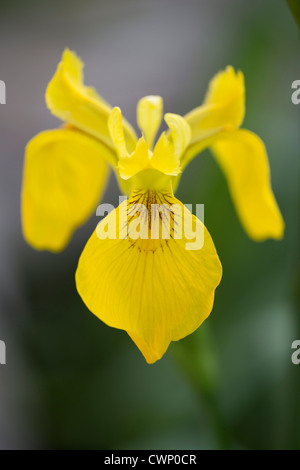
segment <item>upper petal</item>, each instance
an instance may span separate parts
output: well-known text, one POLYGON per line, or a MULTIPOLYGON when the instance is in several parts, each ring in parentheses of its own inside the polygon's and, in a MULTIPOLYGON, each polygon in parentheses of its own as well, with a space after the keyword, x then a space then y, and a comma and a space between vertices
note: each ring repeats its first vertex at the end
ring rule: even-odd
MULTIPOLYGON (((214 292, 221 279, 221 265, 210 235, 197 218, 204 231, 204 244, 202 248, 194 251, 186 250, 186 238, 177 239, 174 234, 175 225, 170 233, 170 238, 144 239, 143 237, 151 228, 151 218, 145 209, 140 209, 139 218, 141 238, 135 239, 129 226, 127 237, 118 235, 119 227, 123 228, 123 223, 116 223, 115 220, 135 221, 130 215, 135 204, 140 204, 147 209, 149 205, 157 203, 161 208, 164 203, 167 211, 169 206, 176 203, 180 209, 184 206, 169 193, 156 193, 152 191, 134 192, 130 199, 124 202, 101 221, 88 242, 80 258, 76 275, 76 282, 78 291, 86 305, 92 312, 109 326, 126 330, 143 354, 149 364, 161 358, 171 341, 176 341, 193 332, 207 317, 211 311, 214 298, 214 292), (108 238, 99 239, 97 233, 106 233, 108 238)), ((164 217, 155 219, 164 227, 164 217)), ((195 222, 195 217, 189 213, 189 218, 195 222)))
POLYGON ((140 99, 137 106, 137 122, 140 129, 144 135, 147 143, 150 150, 153 148, 153 144, 158 130, 161 124, 162 119, 163 107, 163 101, 161 97, 156 95, 149 95, 151 96, 146 96, 140 99))
POLYGON ((164 118, 169 128, 168 132, 163 132, 157 142, 151 158, 151 166, 165 174, 175 176, 181 173, 181 161, 180 159, 189 142, 191 134, 190 127, 183 117, 177 114, 167 113, 164 118))
POLYGON ((189 125, 185 119, 179 115, 171 113, 167 113, 164 117, 165 120, 170 129, 170 138, 173 143, 174 147, 174 152, 178 159, 180 159, 183 153, 189 144, 191 139, 191 129, 189 125))
POLYGON ((108 167, 106 160, 115 158, 110 149, 95 139, 74 129, 59 129, 42 132, 35 137, 27 144, 24 165, 22 196, 22 222, 24 236, 28 243, 37 249, 44 249, 56 252, 62 250, 68 242, 75 228, 84 223, 94 210, 104 189, 108 174, 108 167))
MULTIPOLYGON (((55 74, 48 86, 46 93, 46 103, 52 113, 56 116, 64 121, 72 124, 99 139, 107 145, 113 147, 108 128, 107 120, 112 108, 97 93, 92 87, 86 87, 83 83, 83 63, 79 57, 70 50, 66 49, 63 54, 61 62, 59 63, 55 74)), ((136 142, 136 136, 134 130, 126 120, 123 120, 123 124, 126 141, 129 149, 134 149, 136 142)))
POLYGON ((243 121, 245 110, 245 94, 244 77, 241 71, 236 73, 232 67, 228 66, 225 70, 220 72, 211 80, 203 105, 189 112, 185 117, 186 120, 190 125, 192 133, 191 140, 191 144, 198 140, 208 136, 215 130, 229 125, 235 127, 239 127, 243 121))
POLYGON ((150 160, 149 159, 149 153, 147 144, 143 136, 138 140, 135 151, 131 154, 119 159, 118 168, 120 176, 123 180, 127 180, 146 168, 149 164, 150 160))
POLYGON ((190 160, 205 148, 211 145, 215 138, 240 126, 243 120, 245 112, 245 94, 244 77, 241 71, 236 73, 232 67, 228 66, 225 70, 218 73, 211 81, 204 101, 202 105, 196 108, 184 116, 191 129, 191 138, 188 146, 182 157, 181 162, 183 168, 188 164, 190 160))
POLYGON ((228 182, 231 195, 237 211, 244 228, 250 237, 258 241, 264 240, 268 238, 280 239, 283 235, 284 229, 284 223, 273 193, 271 187, 270 176, 267 153, 264 144, 258 136, 247 130, 242 129, 231 133, 222 139, 220 139, 213 144, 212 150, 226 177, 228 182))
POLYGON ((167 175, 178 175, 181 171, 180 165, 180 161, 179 157, 175 154, 174 147, 173 143, 167 137, 165 132, 163 132, 155 146, 151 160, 151 166, 157 170, 167 175))

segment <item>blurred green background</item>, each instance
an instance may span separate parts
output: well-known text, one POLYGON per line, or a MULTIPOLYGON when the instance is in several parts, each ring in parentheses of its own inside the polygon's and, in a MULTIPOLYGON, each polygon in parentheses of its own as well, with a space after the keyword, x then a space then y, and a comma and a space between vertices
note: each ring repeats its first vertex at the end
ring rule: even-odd
MULTIPOLYGON (((291 363, 291 343, 300 337, 299 298, 299 174, 299 108, 291 103, 291 83, 300 78, 298 30, 285 1, 199 0, 128 0, 0 1, 0 77, 7 86, 7 105, 0 105, 0 339, 7 343, 7 366, 0 366, 0 448, 137 449, 291 449, 300 448, 300 367, 291 363), (67 249, 58 255, 34 251, 23 241, 20 224, 20 194, 24 148, 29 139, 39 131, 57 126, 58 122, 48 111, 44 102, 44 91, 66 46, 76 51, 86 63, 86 84, 95 86, 103 97, 113 105, 118 105, 130 121, 135 124, 135 107, 139 98, 147 94, 163 95, 166 111, 184 114, 201 103, 209 80, 217 71, 230 64, 244 72, 246 80, 246 118, 243 126, 259 134, 268 149, 274 191, 286 223, 285 240, 256 243, 247 238, 236 216, 223 175, 207 150, 193 161, 184 173, 177 195, 185 203, 205 203, 205 223, 213 238, 224 269, 223 280, 217 289, 213 312, 200 329, 190 337, 172 345, 161 361, 149 367, 125 332, 112 329, 103 324, 86 309, 75 289, 74 275, 79 255, 97 222, 96 215, 76 233, 67 249)), ((103 200, 117 205, 119 190, 113 176, 103 200)))

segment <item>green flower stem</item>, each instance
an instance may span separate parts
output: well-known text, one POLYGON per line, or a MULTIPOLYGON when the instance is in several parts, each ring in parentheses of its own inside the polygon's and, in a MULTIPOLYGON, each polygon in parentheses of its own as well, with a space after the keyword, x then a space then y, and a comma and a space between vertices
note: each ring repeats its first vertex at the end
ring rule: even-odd
POLYGON ((213 342, 213 337, 208 324, 200 326, 198 331, 176 344, 176 347, 172 348, 172 352, 175 360, 188 379, 196 393, 200 402, 205 405, 205 410, 216 434, 220 449, 230 449, 232 440, 229 429, 225 422, 219 406, 217 393, 218 389, 218 368, 216 351, 213 342))

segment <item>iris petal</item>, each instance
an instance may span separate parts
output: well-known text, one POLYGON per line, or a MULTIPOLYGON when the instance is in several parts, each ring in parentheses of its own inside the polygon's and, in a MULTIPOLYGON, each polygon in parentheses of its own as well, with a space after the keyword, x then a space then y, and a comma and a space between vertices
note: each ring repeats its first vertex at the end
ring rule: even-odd
MULTIPOLYGON (((170 193, 145 192, 133 193, 130 199, 124 202, 104 219, 100 223, 88 242, 80 258, 76 275, 77 289, 87 307, 100 319, 109 326, 126 330, 141 351, 148 363, 152 363, 160 359, 167 349, 171 341, 176 341, 191 333, 198 328, 211 312, 214 298, 214 292, 221 279, 222 268, 212 240, 208 232, 204 227, 204 244, 202 248, 194 251, 186 250, 186 238, 176 239, 173 231, 169 240, 161 237, 154 239, 113 238, 99 239, 97 233, 103 232, 104 226, 114 226, 113 220, 120 217, 120 213, 124 213, 127 221, 133 204, 141 203, 148 208, 149 202, 168 205, 177 203, 180 207, 184 206, 170 193)), ((140 216, 141 234, 149 229, 149 219, 140 216)), ((189 218, 195 218, 190 213, 189 218)))
POLYGON ((284 230, 284 223, 273 193, 271 188, 269 167, 267 154, 263 143, 259 137, 250 131, 242 129, 227 135, 224 139, 220 139, 212 146, 212 150, 227 179, 231 195, 237 211, 245 230, 252 239, 260 241, 270 238, 278 239, 282 238, 284 230))
MULTIPOLYGON (((46 103, 52 113, 65 122, 67 122, 97 138, 107 145, 113 147, 108 128, 107 120, 112 108, 97 93, 93 88, 85 86, 83 82, 83 63, 79 57, 70 50, 66 49, 63 54, 62 59, 58 66, 55 74, 48 86, 46 93, 46 103)), ((124 118, 123 122, 125 137, 129 150, 133 150, 136 143, 136 135, 131 125, 124 118)))
POLYGON ((151 150, 158 130, 161 124, 162 119, 163 107, 163 99, 159 96, 149 95, 151 96, 146 96, 139 100, 137 107, 137 122, 140 129, 144 135, 149 148, 151 150))
POLYGON ((120 159, 118 165, 119 173, 122 179, 127 180, 138 173, 146 168, 149 164, 149 156, 148 147, 143 136, 138 140, 135 151, 132 154, 120 159))
POLYGON ((181 172, 180 165, 180 161, 179 157, 175 154, 174 150, 174 146, 172 142, 168 139, 165 133, 162 133, 154 149, 153 154, 151 159, 151 163, 152 167, 160 171, 165 174, 170 175, 177 175, 181 172))
POLYGON ((22 198, 22 219, 24 236, 28 243, 37 249, 44 249, 56 252, 62 250, 66 245, 75 229, 86 221, 95 208, 105 188, 109 171, 106 160, 115 158, 112 151, 103 144, 79 131, 72 129, 58 129, 41 132, 29 142, 26 149, 23 179, 22 198))
POLYGON ((235 129, 240 126, 243 120, 245 112, 245 95, 244 78, 241 72, 236 73, 232 67, 228 66, 225 70, 218 73, 211 81, 204 101, 202 105, 196 108, 184 116, 191 129, 191 136, 189 144, 182 156, 181 162, 183 170, 191 160, 206 148, 210 146, 216 139, 226 133, 235 129))
POLYGON ((193 110, 184 117, 191 127, 192 134, 190 144, 192 145, 198 141, 211 136, 212 134, 217 133, 225 127, 238 128, 242 123, 245 112, 245 95, 244 78, 241 72, 236 73, 232 67, 228 66, 225 70, 220 72, 211 80, 203 105, 193 110))
POLYGON ((179 115, 171 113, 166 113, 164 118, 169 127, 171 131, 170 136, 173 142, 175 154, 179 160, 184 151, 187 147, 190 141, 191 137, 191 129, 189 125, 185 119, 179 115))

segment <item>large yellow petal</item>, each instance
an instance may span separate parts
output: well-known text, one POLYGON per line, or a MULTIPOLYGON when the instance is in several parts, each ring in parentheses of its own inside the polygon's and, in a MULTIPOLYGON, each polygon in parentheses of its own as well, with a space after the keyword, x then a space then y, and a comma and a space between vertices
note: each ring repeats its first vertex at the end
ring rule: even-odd
MULTIPOLYGON (((130 216, 134 204, 141 204, 148 209, 151 204, 165 205, 167 211, 171 204, 178 204, 179 209, 184 207, 171 193, 157 193, 153 191, 144 191, 140 193, 134 192, 129 200, 124 202, 101 221, 88 242, 80 258, 76 276, 77 289, 87 307, 100 319, 109 326, 126 330, 141 351, 148 363, 153 363, 162 357, 171 341, 177 341, 196 330, 210 313, 213 305, 215 290, 220 281, 222 268, 210 235, 197 218, 197 222, 204 229, 204 244, 201 250, 186 250, 186 238, 177 239, 175 235, 175 224, 170 233, 170 238, 144 239, 143 235, 152 228, 143 211, 139 213, 141 238, 135 239, 129 225, 128 236, 118 236, 119 230, 125 220, 129 223, 137 220, 130 216), (121 218, 122 222, 116 224, 115 219, 121 218), (114 233, 118 233, 115 239, 111 237, 114 233), (107 233, 107 238, 102 236, 107 233)), ((157 219, 164 225, 164 217, 157 219)), ((188 213, 190 218, 195 222, 195 217, 188 213)))
POLYGON ((105 160, 113 158, 112 152, 105 145, 81 132, 73 129, 57 129, 40 133, 29 142, 26 148, 23 179, 22 200, 22 219, 24 236, 28 243, 37 249, 44 249, 56 252, 62 250, 68 242, 75 228, 84 223, 94 210, 104 189, 108 174, 108 166, 105 160))
POLYGON ((260 241, 270 238, 278 239, 282 238, 284 230, 284 223, 273 193, 271 188, 269 167, 267 154, 264 144, 258 136, 247 130, 238 130, 217 141, 212 145, 212 150, 226 177, 228 182, 231 195, 237 211, 245 230, 252 239, 260 241))
MULTIPOLYGON (((66 49, 63 54, 61 62, 59 63, 55 74, 48 86, 46 93, 46 103, 52 113, 65 122, 67 122, 99 139, 107 145, 113 147, 113 145, 108 128, 108 117, 112 109, 97 93, 92 87, 86 87, 83 83, 83 63, 79 57, 72 51, 66 49)), ((136 142, 136 136, 135 132, 129 123, 123 118, 123 124, 126 142, 129 150, 133 152, 136 142)))

